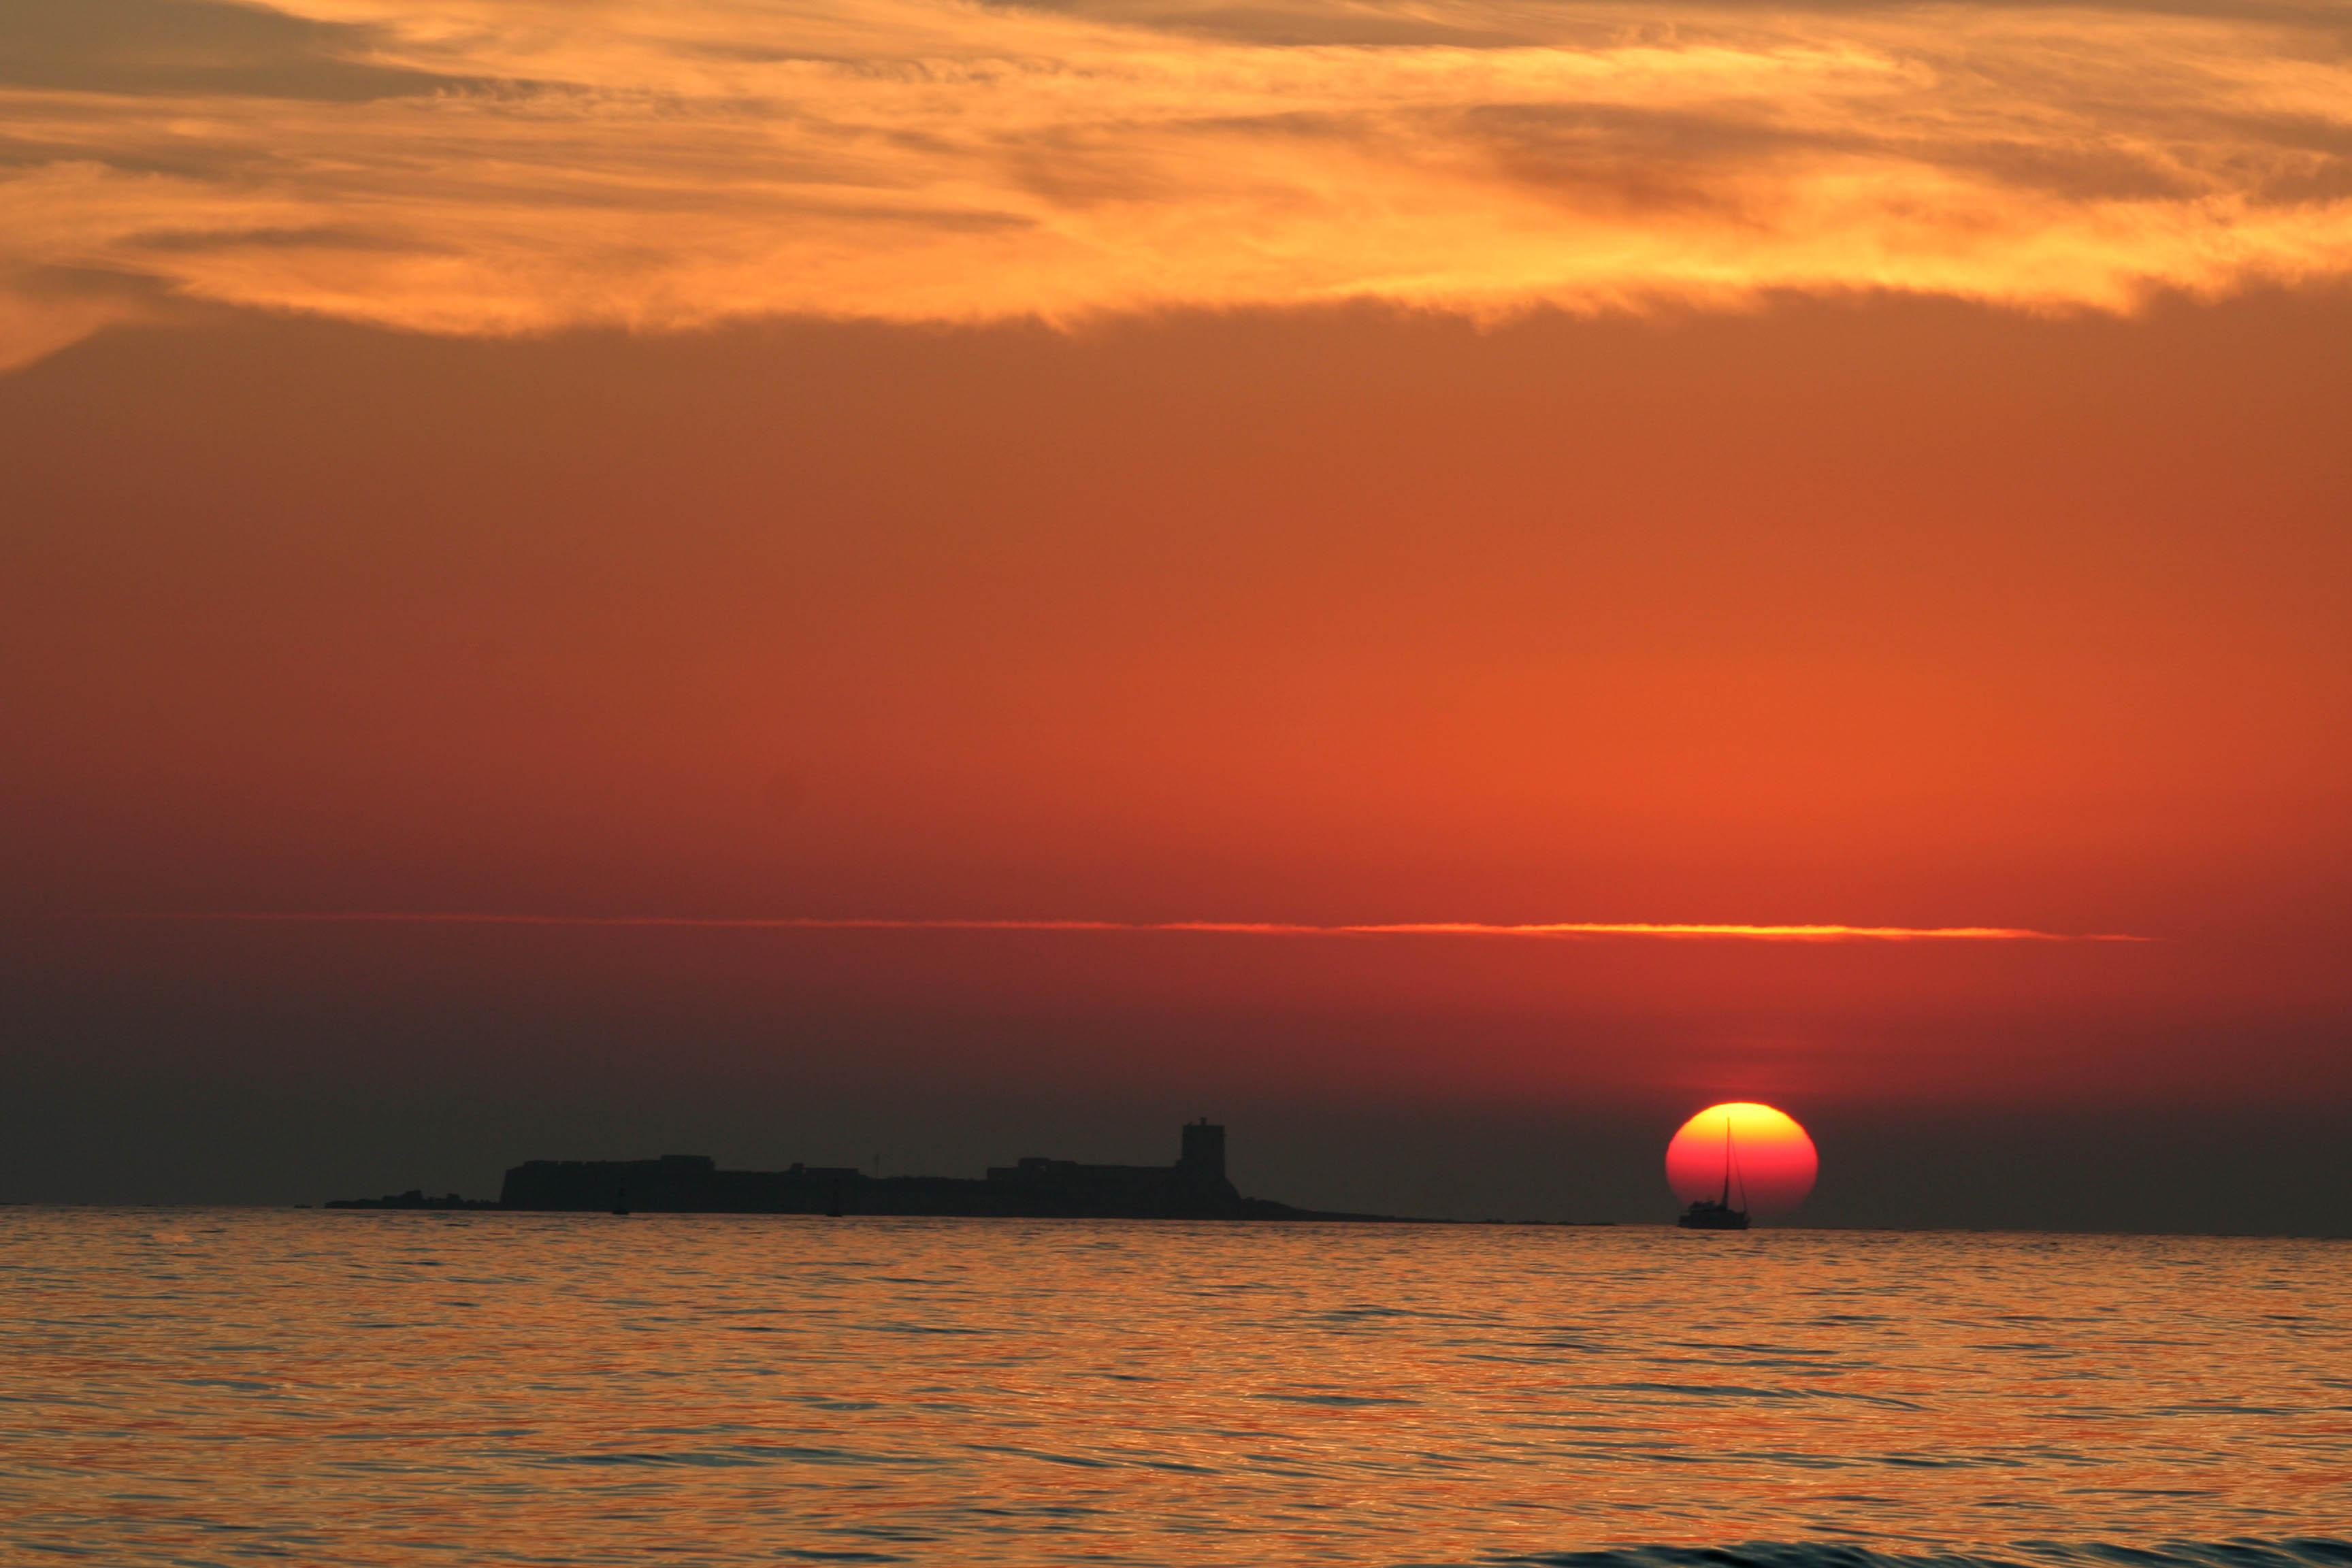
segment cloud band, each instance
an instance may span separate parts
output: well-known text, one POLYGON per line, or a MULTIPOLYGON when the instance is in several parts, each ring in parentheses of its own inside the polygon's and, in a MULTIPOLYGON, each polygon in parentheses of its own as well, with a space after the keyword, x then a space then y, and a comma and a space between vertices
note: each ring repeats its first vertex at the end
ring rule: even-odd
POLYGON ((572 0, 303 0, 171 7, 211 41, 149 60, 105 14, 142 0, 21 0, 82 21, 0 58, 0 363, 44 353, 109 318, 178 297, 455 333, 681 328, 773 314, 912 321, 1059 321, 1174 308, 1290 308, 1358 300, 1486 317, 1530 309, 1738 308, 1783 293, 1914 292, 2031 309, 2129 310, 2158 289, 2208 294, 2352 274, 2352 62, 2340 10, 2328 7, 1702 6, 1438 5, 1280 0, 1248 9, 1173 0, 1076 0, 1049 8, 924 0, 699 0, 583 6, 572 0))
POLYGON ((1506 923, 1463 921, 1331 923, 1213 921, 1129 921, 1076 919, 827 917, 710 917, 648 915, 580 915, 446 911, 172 911, 118 917, 137 920, 236 923, 462 925, 857 932, 947 932, 1069 934, 1182 934, 1286 937, 1444 937, 1489 939, 1633 938, 1799 942, 2141 942, 2150 939, 2118 933, 2061 933, 2018 927, 1918 927, 1832 923, 1635 922, 1578 921, 1506 923))

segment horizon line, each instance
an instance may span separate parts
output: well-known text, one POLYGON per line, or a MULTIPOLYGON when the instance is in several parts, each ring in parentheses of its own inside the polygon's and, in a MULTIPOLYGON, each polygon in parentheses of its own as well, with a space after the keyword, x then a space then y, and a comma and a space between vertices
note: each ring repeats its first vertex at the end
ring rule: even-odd
POLYGON ((1152 921, 1077 919, 630 915, 584 915, 495 911, 305 910, 181 910, 98 915, 99 919, 215 923, 403 924, 839 931, 949 931, 1014 933, 1249 935, 1290 937, 1426 936, 1535 939, 1627 938, 1786 942, 2149 942, 2158 939, 2113 932, 2066 933, 2018 927, 1976 926, 1921 927, 1859 924, 1616 921, 1491 922, 1440 921, 1321 923, 1196 920, 1152 921))

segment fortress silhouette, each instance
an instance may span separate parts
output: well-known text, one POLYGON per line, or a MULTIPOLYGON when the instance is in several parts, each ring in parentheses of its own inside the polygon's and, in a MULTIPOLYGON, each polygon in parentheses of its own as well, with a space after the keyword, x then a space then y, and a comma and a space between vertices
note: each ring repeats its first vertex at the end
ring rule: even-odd
POLYGON ((914 1175, 883 1177, 851 1167, 793 1166, 782 1171, 721 1171, 709 1156, 676 1154, 635 1161, 530 1161, 508 1170, 497 1202, 428 1196, 417 1190, 380 1198, 333 1200, 326 1207, 350 1209, 496 1209, 520 1211, 722 1213, 961 1216, 1381 1221, 1391 1216, 1319 1212, 1240 1194, 1225 1173, 1225 1128, 1204 1120, 1183 1126, 1179 1159, 1170 1166, 1095 1164, 1034 1156, 989 1170, 982 1179, 914 1175))

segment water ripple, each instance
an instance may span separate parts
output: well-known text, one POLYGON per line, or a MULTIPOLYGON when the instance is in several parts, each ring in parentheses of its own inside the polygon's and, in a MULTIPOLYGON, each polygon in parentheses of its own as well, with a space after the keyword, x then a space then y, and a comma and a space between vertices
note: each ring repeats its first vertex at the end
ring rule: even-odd
POLYGON ((2352 1568, 2339 1529, 2352 1515, 2352 1247, 2315 1242, 1757 1233, 1734 1250, 1648 1229, 1326 1227, 677 1216, 434 1215, 0 1210, 0 1562, 96 1561, 115 1568, 273 1560, 363 1568, 421 1564, 918 1563, 950 1568, 1531 1564, 1596 1568, 2352 1568))

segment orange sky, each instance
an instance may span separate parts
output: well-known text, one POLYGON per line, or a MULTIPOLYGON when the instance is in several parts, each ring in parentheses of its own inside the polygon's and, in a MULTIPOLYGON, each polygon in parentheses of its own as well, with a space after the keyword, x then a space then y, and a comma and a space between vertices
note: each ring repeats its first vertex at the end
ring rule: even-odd
POLYGON ((0 883, 23 1060, 199 1075, 395 1049, 438 1060, 466 1005, 515 1026, 473 1058, 520 1082, 617 1018, 663 1034, 665 1059, 716 1096, 786 1063, 888 1109, 893 1087, 1016 1102, 1084 1081, 1121 1103, 1554 1104, 1666 1118, 1732 1097, 1843 1107, 2352 1107, 2347 856, 2352 846, 2352 292, 2342 25, 2331 13, 1968 7, 1654 13, 1607 6, 498 5, 332 0, 268 9, 102 0, 108 29, 42 3, 0 35, 0 883), (2142 943, 1836 943, 1109 931, 167 929, 127 915, 299 912, 1340 925, 1544 922, 1987 927, 2144 936, 2142 943))

